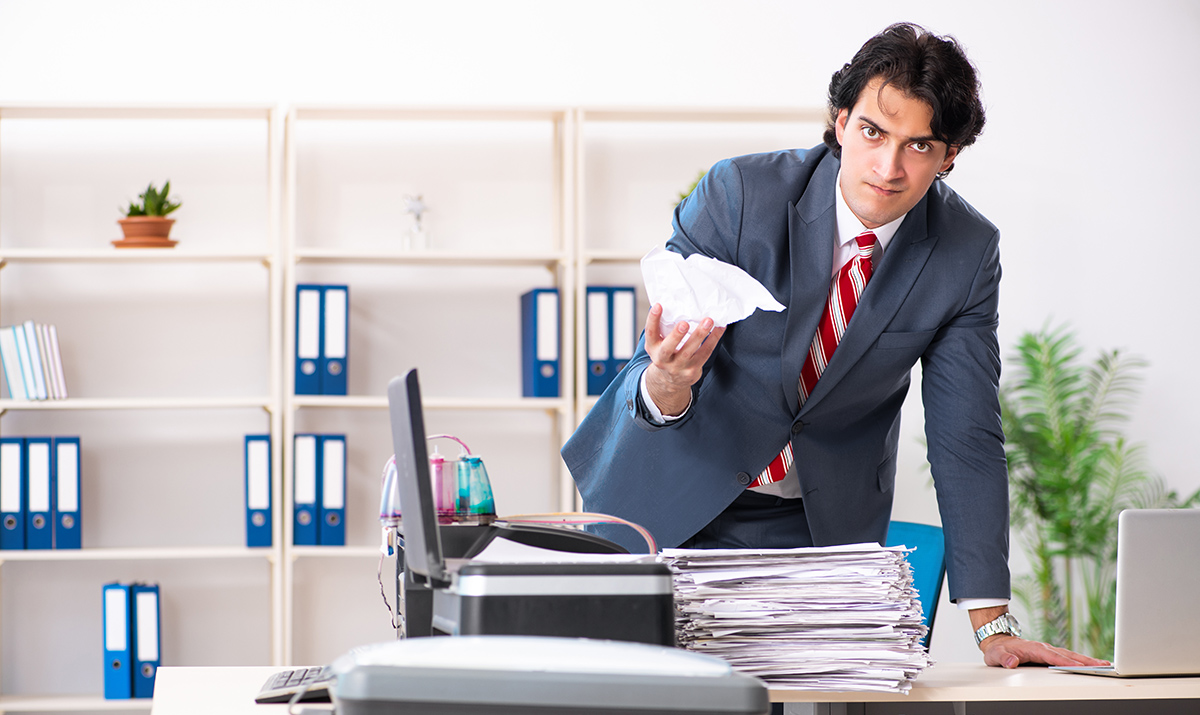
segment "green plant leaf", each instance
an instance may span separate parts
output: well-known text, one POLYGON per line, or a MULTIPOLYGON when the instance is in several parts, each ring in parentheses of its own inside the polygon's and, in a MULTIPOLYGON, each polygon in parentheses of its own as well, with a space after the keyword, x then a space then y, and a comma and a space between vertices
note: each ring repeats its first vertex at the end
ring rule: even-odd
POLYGON ((1101 657, 1111 656, 1115 591, 1116 523, 1120 510, 1131 507, 1200 505, 1200 490, 1183 500, 1147 467, 1143 446, 1125 441, 1120 431, 1135 400, 1145 362, 1117 350, 1101 351, 1096 359, 1084 365, 1074 334, 1064 326, 1047 327, 1021 336, 1009 361, 1012 377, 1001 387, 1000 400, 1009 468, 1012 523, 1030 560, 1033 573, 1014 578, 1014 594, 1031 615, 1031 634, 1038 639, 1064 646, 1084 648, 1101 657))
POLYGON ((161 194, 151 182, 140 196, 141 203, 130 202, 130 207, 125 210, 126 216, 165 216, 180 207, 182 203, 169 201, 170 180, 166 180, 161 194))

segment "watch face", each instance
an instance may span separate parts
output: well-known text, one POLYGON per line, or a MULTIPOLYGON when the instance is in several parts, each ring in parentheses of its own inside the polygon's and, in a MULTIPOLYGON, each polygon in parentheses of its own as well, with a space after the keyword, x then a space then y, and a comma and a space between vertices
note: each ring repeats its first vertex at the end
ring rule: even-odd
POLYGON ((1019 637, 1022 631, 1018 620, 1011 614, 1005 614, 1007 617, 1008 632, 1015 636, 1019 637))

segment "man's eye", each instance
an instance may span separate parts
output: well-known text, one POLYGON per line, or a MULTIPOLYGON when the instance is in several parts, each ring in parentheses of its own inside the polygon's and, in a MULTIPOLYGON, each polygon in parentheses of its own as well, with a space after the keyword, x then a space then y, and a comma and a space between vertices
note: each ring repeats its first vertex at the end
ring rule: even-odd
POLYGON ((879 133, 874 127, 867 125, 862 128, 863 136, 869 139, 873 139, 877 137, 879 133))
POLYGON ((918 142, 913 145, 913 147, 916 151, 920 153, 926 153, 933 149, 931 145, 925 142, 918 142))

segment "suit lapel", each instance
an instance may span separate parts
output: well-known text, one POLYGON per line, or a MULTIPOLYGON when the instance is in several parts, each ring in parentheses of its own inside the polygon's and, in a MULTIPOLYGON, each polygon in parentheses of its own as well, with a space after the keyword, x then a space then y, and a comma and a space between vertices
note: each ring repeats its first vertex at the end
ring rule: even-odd
POLYGON ((927 195, 910 211, 889 246, 862 295, 845 333, 827 367, 819 379, 804 407, 809 410, 828 394, 875 342, 894 316, 915 283, 937 242, 937 237, 927 233, 927 195))
POLYGON ((789 247, 791 266, 791 294, 782 346, 781 381, 792 415, 799 411, 798 378, 826 304, 830 285, 836 227, 835 196, 834 188, 839 162, 829 154, 817 168, 805 191, 796 204, 789 204, 789 247))

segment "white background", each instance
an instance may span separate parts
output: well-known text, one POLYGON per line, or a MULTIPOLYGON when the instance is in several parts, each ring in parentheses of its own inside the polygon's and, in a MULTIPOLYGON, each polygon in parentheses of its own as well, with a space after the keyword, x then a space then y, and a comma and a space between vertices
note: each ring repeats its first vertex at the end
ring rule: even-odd
MULTIPOLYGON (((1051 322, 1070 322, 1089 354, 1100 348, 1125 348, 1151 363, 1129 435, 1147 444, 1151 464, 1180 492, 1200 488, 1193 443, 1200 390, 1193 365, 1198 325, 1191 277, 1200 156, 1193 120, 1200 111, 1194 76, 1200 67, 1200 6, 1187 0, 967 3, 961 1, 820 3, 776 1, 434 2, 134 1, 0 0, 0 103, 237 102, 508 105, 814 106, 822 103, 829 76, 871 35, 893 21, 910 20, 958 37, 980 69, 989 123, 978 144, 963 153, 949 183, 1002 229, 1001 343, 1006 357, 1019 334, 1051 322)), ((922 468, 919 400, 907 406, 895 517, 936 522, 932 489, 922 468)), ((933 653, 940 660, 974 659, 964 616, 943 605, 933 653)), ((473 325, 481 339, 488 339, 487 325, 473 325)), ((1014 543, 1014 568, 1025 566, 1014 543)), ((661 213, 665 239, 670 206, 661 213)))

